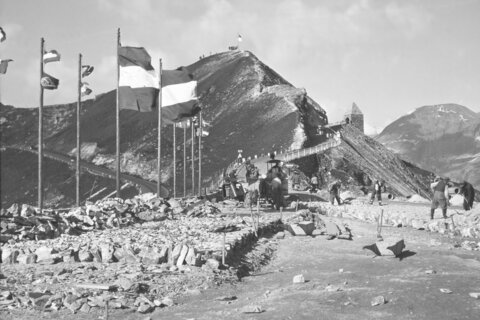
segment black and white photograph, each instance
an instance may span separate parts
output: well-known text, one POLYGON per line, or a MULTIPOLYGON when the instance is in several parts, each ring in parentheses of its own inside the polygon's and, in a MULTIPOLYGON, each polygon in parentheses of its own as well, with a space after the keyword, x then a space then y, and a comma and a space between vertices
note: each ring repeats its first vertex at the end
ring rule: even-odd
POLYGON ((373 319, 452 320, 480 320, 480 0, 0 0, 0 320, 56 320, 263 320, 369 320, 373 319))

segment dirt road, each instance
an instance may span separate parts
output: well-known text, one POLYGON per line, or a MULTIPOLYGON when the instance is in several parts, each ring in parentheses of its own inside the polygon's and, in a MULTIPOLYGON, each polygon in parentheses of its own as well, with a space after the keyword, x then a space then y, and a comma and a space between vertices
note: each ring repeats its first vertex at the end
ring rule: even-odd
POLYGON ((287 237, 281 240, 269 239, 279 247, 272 262, 257 274, 243 278, 242 282, 235 285, 225 285, 186 297, 177 306, 159 310, 150 316, 154 319, 380 319, 480 319, 480 301, 469 296, 470 292, 480 292, 480 252, 454 248, 452 241, 436 234, 404 228, 384 228, 381 234, 385 237, 402 237, 406 244, 406 253, 402 259, 390 257, 375 257, 371 251, 361 249, 366 245, 374 243, 376 239, 375 225, 345 219, 352 229, 354 237, 352 241, 335 239, 327 241, 324 236, 312 237, 287 237), (381 294, 387 301, 385 305, 371 306, 371 300, 381 294), (298 274, 303 274, 306 283, 293 284, 291 279, 298 274), (264 312, 258 313, 242 313, 249 306, 257 306, 264 312), (214 299, 223 296, 236 296, 233 301, 218 301, 214 299), (439 289, 449 289, 452 293, 444 293, 439 289))

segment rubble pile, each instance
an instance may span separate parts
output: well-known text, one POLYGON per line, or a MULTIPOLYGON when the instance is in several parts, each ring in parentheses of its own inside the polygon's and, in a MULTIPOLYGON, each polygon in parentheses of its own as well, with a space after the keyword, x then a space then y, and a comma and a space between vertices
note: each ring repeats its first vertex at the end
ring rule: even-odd
MULTIPOLYGON (((373 223, 377 223, 381 210, 384 210, 383 220, 383 224, 398 227, 411 227, 419 230, 423 230, 467 238, 480 238, 480 206, 468 211, 452 209, 448 209, 448 219, 438 219, 430 220, 430 211, 429 207, 424 207, 424 211, 414 207, 409 211, 410 207, 400 204, 390 203, 386 206, 379 207, 370 205, 366 200, 353 200, 354 206, 345 205, 339 206, 333 206, 329 203, 321 202, 309 202, 299 203, 299 208, 307 206, 311 210, 316 210, 320 212, 326 212, 328 216, 353 218, 373 223)), ((442 214, 438 212, 436 217, 442 214)))
MULTIPOLYGON (((96 221, 91 229, 81 229, 78 235, 65 232, 53 238, 34 240, 24 237, 21 241, 12 238, 1 246, 2 270, 0 277, 0 310, 34 309, 54 311, 67 309, 73 312, 99 312, 104 309, 133 309, 140 313, 148 313, 157 308, 173 305, 175 296, 189 291, 214 285, 226 277, 236 277, 234 269, 230 270, 221 264, 223 252, 227 264, 234 258, 237 252, 257 240, 257 234, 269 230, 276 230, 279 215, 267 214, 255 218, 255 225, 251 217, 222 213, 222 209, 229 212, 228 204, 221 203, 215 204, 205 200, 189 199, 180 201, 172 200, 167 201, 143 196, 123 202, 117 199, 111 199, 67 212, 51 214, 46 216, 69 220, 75 217, 77 225, 84 227, 88 218, 96 221), (120 224, 112 221, 112 227, 106 222, 119 208, 126 209, 118 217, 120 224), (99 212, 103 214, 91 215, 99 212)), ((36 217, 32 214, 23 216, 19 214, 14 216, 25 218, 36 217)), ((51 226, 58 228, 59 222, 51 226)))
POLYGON ((311 207, 307 209, 300 210, 294 215, 285 219, 286 230, 291 234, 295 236, 315 236, 324 235, 329 240, 336 238, 341 239, 351 240, 352 236, 351 231, 347 224, 338 224, 325 217, 323 210, 311 207))

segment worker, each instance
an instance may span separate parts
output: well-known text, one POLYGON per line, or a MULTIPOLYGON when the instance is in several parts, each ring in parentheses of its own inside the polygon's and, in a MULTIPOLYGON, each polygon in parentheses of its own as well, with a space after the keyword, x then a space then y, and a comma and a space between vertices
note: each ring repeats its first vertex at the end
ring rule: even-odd
POLYGON ((300 189, 300 185, 301 179, 298 171, 296 170, 295 170, 292 176, 292 186, 293 190, 298 190, 300 189))
POLYGON ((284 202, 282 184, 282 175, 279 171, 272 181, 271 185, 272 189, 272 197, 273 205, 276 210, 278 210, 282 211, 284 206, 284 202))
POLYGON ((475 191, 472 185, 466 181, 464 181, 461 187, 460 193, 462 194, 464 198, 463 205, 464 209, 467 211, 473 208, 473 204, 475 196, 475 191))
POLYGON ((332 205, 334 205, 335 198, 339 206, 341 203, 339 195, 339 190, 341 186, 341 182, 338 180, 331 184, 329 188, 330 194, 330 201, 332 205))
POLYGON ((444 179, 439 176, 437 176, 434 181, 430 186, 434 194, 432 200, 430 217, 433 221, 434 217, 435 208, 436 210, 439 206, 442 210, 443 218, 447 218, 447 207, 449 204, 448 183, 449 179, 447 178, 444 179))
POLYGON ((246 165, 246 180, 249 185, 256 182, 258 180, 259 176, 259 171, 257 167, 253 164, 252 164, 250 160, 247 160, 246 165))
POLYGON ((311 181, 310 180, 311 184, 311 188, 310 192, 313 193, 317 191, 318 187, 318 179, 316 175, 314 174, 312 174, 311 181))
POLYGON ((384 187, 384 182, 382 179, 381 181, 377 179, 373 185, 371 191, 370 204, 373 204, 376 196, 380 207, 381 205, 382 207, 382 198, 381 196, 382 190, 384 187))

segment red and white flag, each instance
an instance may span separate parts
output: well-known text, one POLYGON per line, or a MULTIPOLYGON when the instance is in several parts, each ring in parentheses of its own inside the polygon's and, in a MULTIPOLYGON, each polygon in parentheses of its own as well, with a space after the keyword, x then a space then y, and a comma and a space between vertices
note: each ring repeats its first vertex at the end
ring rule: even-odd
POLYGON ((52 50, 44 52, 43 57, 43 62, 46 63, 60 61, 61 55, 55 50, 52 50))
POLYGON ((154 69, 151 64, 151 58, 147 51, 142 47, 119 47, 118 51, 119 67, 119 81, 118 85, 119 95, 119 108, 147 112, 151 111, 158 106, 159 79, 154 69))
POLYGON ((8 63, 14 60, 10 59, 6 59, 4 60, 0 60, 0 74, 6 74, 8 66, 8 63))
POLYGON ((2 27, 0 27, 0 42, 2 42, 6 40, 6 34, 2 27))
POLYGON ((165 120, 172 122, 178 122, 188 118, 192 117, 200 111, 198 100, 196 93, 197 83, 193 78, 186 68, 182 67, 175 70, 164 70, 162 73, 162 110, 165 120))

